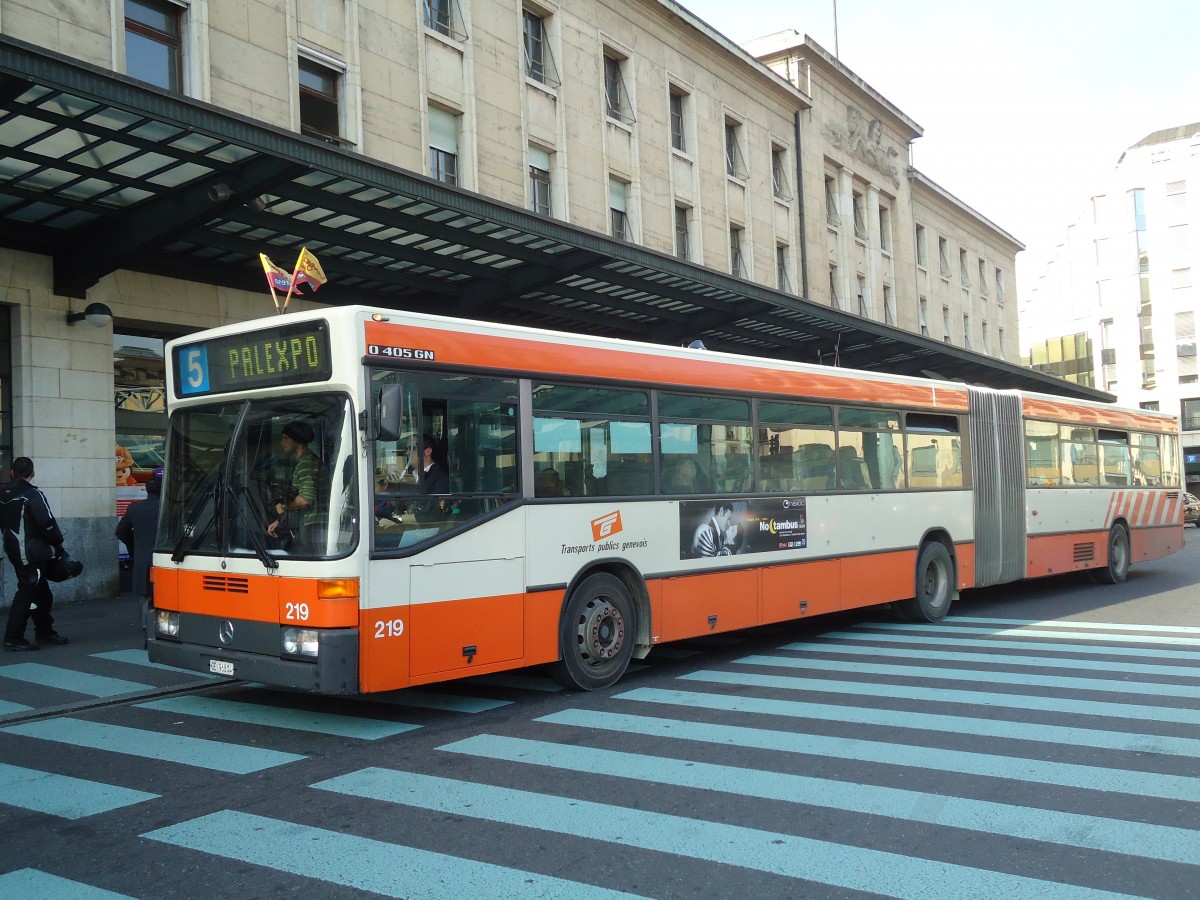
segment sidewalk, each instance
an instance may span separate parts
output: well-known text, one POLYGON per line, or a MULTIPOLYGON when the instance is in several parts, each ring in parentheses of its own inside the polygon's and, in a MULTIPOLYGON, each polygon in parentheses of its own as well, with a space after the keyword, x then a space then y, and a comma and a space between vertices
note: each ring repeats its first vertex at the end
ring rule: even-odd
MULTIPOLYGON (((20 661, 39 662, 57 665, 66 665, 95 653, 143 647, 144 640, 141 618, 142 600, 131 593, 112 598, 80 600, 64 603, 55 602, 53 607, 54 629, 69 638, 70 643, 63 645, 46 645, 38 652, 4 652, 0 660, 0 666, 20 661)), ((31 620, 27 625, 25 636, 30 642, 35 640, 33 624, 31 620)), ((0 617, 8 617, 8 607, 0 608, 0 617)))
MULTIPOLYGON (((194 673, 150 663, 145 652, 141 616, 143 600, 128 594, 117 597, 77 601, 54 606, 55 630, 69 638, 68 645, 43 645, 38 652, 3 652, 0 656, 0 723, 36 716, 56 714, 202 684, 221 681, 201 673, 194 673)), ((27 628, 27 637, 32 640, 32 622, 27 628)), ((0 615, 7 616, 7 608, 0 608, 0 615)))

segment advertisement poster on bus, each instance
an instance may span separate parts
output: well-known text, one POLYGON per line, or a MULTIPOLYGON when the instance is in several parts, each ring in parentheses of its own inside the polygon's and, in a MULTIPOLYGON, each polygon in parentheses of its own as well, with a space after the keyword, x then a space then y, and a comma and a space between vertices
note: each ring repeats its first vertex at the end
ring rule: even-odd
POLYGON ((759 498, 744 500, 680 501, 680 559, 726 556, 807 548, 807 515, 805 498, 759 498))

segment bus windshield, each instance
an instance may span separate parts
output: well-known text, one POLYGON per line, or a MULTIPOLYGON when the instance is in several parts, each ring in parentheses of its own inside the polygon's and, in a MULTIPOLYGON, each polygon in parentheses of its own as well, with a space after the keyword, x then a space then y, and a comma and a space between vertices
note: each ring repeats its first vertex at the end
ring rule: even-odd
POLYGON ((305 396, 219 403, 181 410, 172 415, 168 446, 168 476, 163 495, 164 512, 156 548, 172 553, 177 560, 190 555, 256 555, 271 569, 277 557, 333 558, 346 555, 356 547, 359 520, 354 421, 348 397, 325 393, 305 396))

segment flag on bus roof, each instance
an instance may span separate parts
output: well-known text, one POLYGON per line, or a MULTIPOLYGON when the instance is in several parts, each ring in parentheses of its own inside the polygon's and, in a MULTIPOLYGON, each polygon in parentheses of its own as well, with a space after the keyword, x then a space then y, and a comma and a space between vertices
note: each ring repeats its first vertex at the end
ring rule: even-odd
POLYGON ((274 290, 287 291, 292 288, 292 276, 277 266, 264 254, 260 252, 260 259, 270 287, 274 290))
POLYGON ((307 283, 314 292, 328 280, 316 257, 306 247, 305 246, 301 251, 292 276, 293 282, 297 287, 307 283))

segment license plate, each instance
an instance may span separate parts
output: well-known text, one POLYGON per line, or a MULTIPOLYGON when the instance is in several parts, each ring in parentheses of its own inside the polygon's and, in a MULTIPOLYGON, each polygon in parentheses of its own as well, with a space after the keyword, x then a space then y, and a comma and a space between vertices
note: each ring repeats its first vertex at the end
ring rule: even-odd
POLYGON ((212 659, 209 664, 209 671, 215 674, 232 677, 235 673, 235 667, 233 662, 224 660, 212 659))

